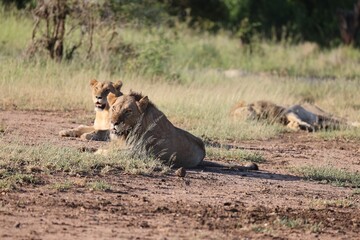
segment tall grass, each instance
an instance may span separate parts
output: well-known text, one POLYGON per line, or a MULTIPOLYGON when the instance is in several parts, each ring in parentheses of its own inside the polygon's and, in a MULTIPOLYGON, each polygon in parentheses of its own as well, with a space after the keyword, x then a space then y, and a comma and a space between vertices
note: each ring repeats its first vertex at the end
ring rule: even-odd
POLYGON ((221 139, 238 139, 270 138, 286 130, 280 126, 268 126, 261 123, 235 121, 229 117, 230 108, 238 101, 270 100, 281 105, 289 105, 305 100, 311 100, 324 109, 340 117, 346 117, 353 121, 360 121, 360 99, 358 95, 360 88, 359 50, 347 46, 324 51, 314 44, 308 43, 297 45, 291 45, 285 42, 278 44, 271 42, 254 42, 251 47, 240 44, 239 40, 228 37, 225 33, 214 35, 193 32, 181 27, 170 29, 162 27, 146 29, 136 28, 116 28, 120 36, 109 44, 107 40, 110 34, 106 28, 98 30, 94 38, 94 51, 92 57, 87 59, 79 52, 70 62, 55 63, 43 56, 38 56, 32 59, 24 60, 20 57, 30 40, 32 25, 31 19, 0 11, 0 41, 0 90, 1 94, 0 109, 7 109, 15 106, 19 109, 36 109, 59 110, 85 109, 92 110, 88 80, 95 78, 99 80, 123 80, 125 93, 130 89, 142 92, 149 97, 172 121, 196 134, 221 139), (236 69, 234 77, 230 77, 226 75, 226 69, 236 69))

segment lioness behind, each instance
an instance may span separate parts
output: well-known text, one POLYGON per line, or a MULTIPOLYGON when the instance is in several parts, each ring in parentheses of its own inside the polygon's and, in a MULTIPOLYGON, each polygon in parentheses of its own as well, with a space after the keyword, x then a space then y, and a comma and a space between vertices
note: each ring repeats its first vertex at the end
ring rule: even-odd
POLYGON ((122 84, 121 80, 115 83, 109 82, 101 82, 94 79, 90 81, 91 92, 96 114, 95 119, 93 126, 81 125, 73 129, 59 131, 59 135, 63 137, 79 137, 86 140, 107 141, 110 137, 109 131, 110 127, 110 121, 109 104, 107 100, 107 96, 110 95, 117 97, 122 95, 121 90, 122 84))

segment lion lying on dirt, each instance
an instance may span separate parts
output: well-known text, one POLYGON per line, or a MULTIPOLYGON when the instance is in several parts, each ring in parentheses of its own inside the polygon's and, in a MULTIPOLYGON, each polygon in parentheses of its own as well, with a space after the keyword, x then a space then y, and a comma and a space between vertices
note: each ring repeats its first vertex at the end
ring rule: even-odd
POLYGON ((147 97, 132 91, 129 95, 123 95, 119 97, 112 95, 108 95, 108 100, 111 106, 110 115, 111 131, 118 136, 127 138, 127 144, 135 145, 139 145, 150 155, 160 159, 176 167, 185 167, 189 168, 197 166, 202 162, 205 156, 205 149, 203 141, 188 132, 174 126, 167 118, 147 97))
POLYGON ((353 123, 349 122, 344 119, 335 117, 316 106, 308 103, 306 103, 299 105, 294 105, 287 108, 277 105, 269 101, 256 101, 256 102, 248 104, 241 102, 235 105, 231 111, 231 115, 236 118, 255 120, 266 120, 272 123, 279 123, 285 125, 291 129, 296 130, 316 131, 322 129, 338 129, 342 126, 358 126, 358 123, 353 123))
POLYGON ((109 131, 110 127, 109 106, 107 99, 107 95, 112 95, 115 97, 122 95, 121 90, 122 84, 121 80, 115 83, 109 82, 100 82, 94 79, 90 81, 90 85, 92 93, 92 98, 94 103, 95 109, 96 114, 94 124, 93 126, 89 126, 81 125, 73 129, 59 131, 59 135, 63 137, 79 137, 86 140, 107 141, 110 137, 109 131))

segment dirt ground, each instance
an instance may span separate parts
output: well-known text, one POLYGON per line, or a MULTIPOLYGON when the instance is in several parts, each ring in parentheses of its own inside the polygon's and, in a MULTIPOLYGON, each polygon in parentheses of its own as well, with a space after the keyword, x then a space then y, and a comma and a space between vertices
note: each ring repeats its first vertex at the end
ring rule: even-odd
MULTIPOLYGON (((178 177, 173 173, 161 176, 136 176, 119 172, 111 175, 87 177, 85 178, 102 179, 111 184, 112 191, 92 191, 84 187, 78 186, 63 192, 50 188, 48 184, 23 187, 20 191, 0 192, 0 239, 360 239, 360 194, 354 194, 354 189, 334 186, 305 180, 294 175, 290 168, 308 165, 323 166, 332 166, 354 172, 360 172, 360 142, 355 142, 342 140, 330 141, 320 140, 311 133, 288 133, 276 139, 260 141, 245 141, 230 143, 242 148, 262 154, 267 161, 259 164, 260 171, 244 172, 214 168, 188 170, 185 178, 178 177)), ((7 128, 3 141, 20 141, 30 145, 46 143, 62 146, 97 148, 107 143, 83 141, 73 138, 60 138, 57 134, 60 130, 75 127, 86 122, 90 125, 92 113, 81 111, 66 112, 26 111, 0 111, 0 120, 7 128)), ((70 176, 65 173, 60 173, 55 175, 43 176, 47 183, 61 182, 66 180, 83 181, 85 177, 77 176, 70 176)))

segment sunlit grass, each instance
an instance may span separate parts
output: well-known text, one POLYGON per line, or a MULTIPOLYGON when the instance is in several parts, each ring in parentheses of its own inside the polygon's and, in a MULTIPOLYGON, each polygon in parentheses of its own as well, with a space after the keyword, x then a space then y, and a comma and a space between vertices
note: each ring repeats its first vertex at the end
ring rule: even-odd
POLYGON ((88 183, 88 188, 93 191, 107 191, 111 190, 111 185, 105 181, 101 180, 97 181, 95 181, 88 183))
POLYGON ((283 217, 274 221, 274 225, 280 227, 284 227, 292 229, 307 229, 314 233, 318 233, 322 231, 324 227, 322 223, 321 222, 315 223, 310 223, 307 219, 299 218, 295 218, 283 217))
POLYGON ((300 174, 306 179, 316 181, 320 181, 321 183, 325 183, 332 184, 338 186, 348 186, 356 188, 360 188, 360 175, 358 172, 352 173, 354 172, 347 172, 347 171, 330 167, 323 167, 305 166, 307 167, 303 167, 295 169, 294 171, 300 174))
POLYGON ((348 140, 360 140, 360 127, 350 127, 337 131, 322 131, 318 133, 317 134, 318 137, 327 140, 345 139, 348 140))
POLYGON ((62 182, 57 182, 55 183, 50 187, 60 192, 65 192, 69 190, 74 187, 74 183, 70 181, 66 181, 62 182))
MULTIPOLYGON (((91 58, 85 59, 81 51, 69 62, 56 63, 43 56, 25 60, 21 58, 20 50, 25 49, 30 40, 32 25, 31 19, 16 13, 6 14, 0 10, 0 33, 0 39, 5 42, 11 51, 1 58, 0 79, 0 90, 2 94, 0 109, 31 109, 62 110, 85 109, 91 111, 93 107, 90 95, 89 81, 94 78, 102 81, 107 80, 115 81, 121 79, 124 83, 124 93, 131 89, 141 92, 149 97, 168 117, 176 125, 186 129, 199 136, 222 140, 267 139, 277 136, 287 130, 281 126, 270 126, 263 123, 251 122, 241 122, 230 118, 229 113, 232 106, 241 99, 247 102, 259 100, 270 100, 277 104, 285 106, 298 103, 304 100, 310 100, 325 110, 339 117, 345 117, 352 121, 360 121, 360 99, 357 94, 360 92, 358 60, 360 56, 360 51, 347 46, 329 50, 322 50, 316 44, 308 43, 293 45, 286 43, 254 42, 251 52, 248 46, 241 45, 238 40, 230 37, 223 33, 216 35, 197 33, 184 28, 169 29, 164 27, 152 28, 118 28, 119 38, 111 43, 114 47, 129 46, 129 56, 124 58, 124 52, 120 51, 116 53, 110 51, 105 40, 111 35, 106 28, 98 29, 94 37, 94 52, 91 58), (227 77, 224 70, 233 69, 241 73, 232 77, 227 77), (343 80, 349 77, 353 80, 343 80)), ((347 130, 343 130, 333 133, 346 138, 357 138, 357 133, 353 134, 347 130)), ((332 137, 332 133, 324 137, 332 137)))
POLYGON ((349 208, 354 206, 354 202, 348 199, 335 199, 329 200, 317 199, 319 200, 314 200, 311 204, 317 207, 334 207, 345 208, 349 208))
POLYGON ((265 162, 265 160, 263 156, 258 153, 253 153, 245 150, 237 149, 230 149, 228 150, 223 148, 207 147, 206 150, 206 154, 209 159, 214 160, 229 160, 243 162, 250 162, 261 163, 265 162))
MULTIPOLYGON (((8 144, 0 142, 0 187, 4 189, 13 189, 25 184, 36 184, 42 181, 38 177, 38 173, 49 174, 60 172, 66 173, 72 175, 81 175, 90 176, 100 174, 105 174, 114 170, 132 174, 152 174, 156 172, 160 174, 167 172, 169 167, 164 166, 157 160, 151 158, 132 155, 124 151, 119 152, 113 151, 106 156, 96 155, 92 153, 84 152, 72 148, 58 147, 45 144, 37 146, 26 146, 14 143, 8 144)), ((56 189, 63 190, 70 188, 72 183, 68 182, 52 186, 56 189)))
POLYGON ((5 11, 0 3, 0 33, 1 31, 0 38, 0 62, 7 57, 17 57, 22 54, 29 42, 31 38, 31 33, 33 25, 33 20, 24 14, 19 14, 15 12, 11 11, 5 11))

